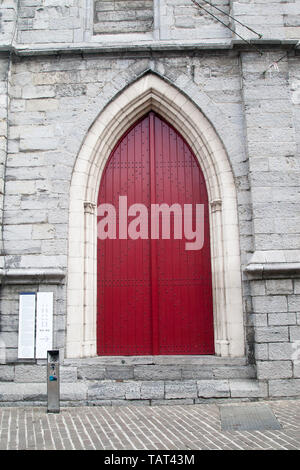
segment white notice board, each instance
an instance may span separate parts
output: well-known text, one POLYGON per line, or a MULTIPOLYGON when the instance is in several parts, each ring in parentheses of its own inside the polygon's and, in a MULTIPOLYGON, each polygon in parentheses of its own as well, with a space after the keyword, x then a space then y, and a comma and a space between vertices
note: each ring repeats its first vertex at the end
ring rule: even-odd
POLYGON ((37 310, 36 333, 36 358, 47 358, 47 351, 53 349, 53 292, 37 292, 37 310))
POLYGON ((35 334, 35 293, 21 293, 19 296, 19 323, 18 346, 18 358, 34 358, 35 334))

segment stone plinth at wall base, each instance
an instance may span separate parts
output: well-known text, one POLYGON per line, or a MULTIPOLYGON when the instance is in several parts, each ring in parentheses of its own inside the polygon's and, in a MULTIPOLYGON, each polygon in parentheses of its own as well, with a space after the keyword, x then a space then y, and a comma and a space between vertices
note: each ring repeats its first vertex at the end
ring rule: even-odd
MULTIPOLYGON (((127 405, 163 405, 190 404, 235 401, 248 401, 277 398, 300 397, 300 379, 285 379, 270 375, 269 361, 259 363, 258 374, 261 380, 257 380, 256 367, 248 363, 245 357, 233 358, 226 358, 211 356, 176 356, 172 357, 162 356, 146 356, 144 357, 99 357, 83 359, 64 359, 60 367, 60 396, 61 406, 77 406, 88 405, 92 406, 127 405)), ((46 364, 18 363, 0 366, 0 406, 25 406, 30 404, 45 406, 47 401, 46 364)), ((282 366, 282 361, 274 361, 274 366, 282 366)))
MULTIPOLYGON (((127 405, 137 405, 141 404, 160 405, 190 404, 235 401, 248 401, 282 397, 288 398, 300 396, 300 379, 258 380, 254 378, 195 379, 163 379, 142 380, 136 379, 95 379, 95 374, 90 374, 91 379, 83 378, 78 368, 64 364, 61 368, 60 400, 62 406, 77 406, 88 405, 92 406, 127 405)), ((2 381, 0 381, 0 406, 25 406, 30 404, 45 406, 47 401, 46 368, 42 366, 20 364, 15 366, 14 381, 8 381, 14 374, 9 365, 9 375, 2 374, 2 381)), ((112 373, 112 366, 104 369, 104 376, 112 373)), ((254 370, 245 368, 251 376, 254 370)), ((231 368, 227 366, 228 374, 231 368)))
MULTIPOLYGON (((279 397, 300 397, 300 380, 270 380, 269 385, 271 392, 268 396, 268 382, 251 379, 241 379, 237 380, 208 380, 196 381, 192 380, 179 382, 175 381, 159 381, 153 382, 131 381, 94 381, 82 382, 62 383, 60 387, 60 396, 61 406, 102 405, 106 406, 113 405, 131 405, 146 404, 150 405, 169 404, 193 404, 209 402, 224 402, 229 401, 265 399, 279 397)), ((8 406, 12 404, 16 406, 25 406, 29 404, 47 404, 47 390, 46 383, 7 383, 0 383, 0 406, 8 406)))

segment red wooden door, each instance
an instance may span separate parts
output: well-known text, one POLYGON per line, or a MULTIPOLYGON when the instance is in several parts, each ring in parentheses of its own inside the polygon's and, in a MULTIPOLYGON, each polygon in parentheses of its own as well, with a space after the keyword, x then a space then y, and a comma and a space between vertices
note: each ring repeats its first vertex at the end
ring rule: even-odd
MULTIPOLYGON (((116 210, 116 239, 98 239, 98 295, 97 342, 99 355, 139 355, 214 354, 211 272, 209 229, 208 198, 203 174, 190 148, 176 130, 152 111, 132 127, 122 138, 113 151, 104 171, 99 191, 98 204, 112 204, 116 210), (204 244, 201 250, 186 250, 186 239, 173 239, 174 220, 171 216, 171 239, 162 239, 162 228, 157 239, 150 238, 153 221, 151 217, 151 204, 168 204, 179 204, 184 211, 184 205, 191 204, 194 209, 196 204, 204 205, 204 244), (143 204, 148 210, 148 238, 134 240, 124 234, 119 234, 119 196, 127 196, 128 207, 137 203, 143 204)), ((193 226, 195 226, 195 210, 193 210, 193 226)), ((128 224, 134 218, 128 216, 128 224)))

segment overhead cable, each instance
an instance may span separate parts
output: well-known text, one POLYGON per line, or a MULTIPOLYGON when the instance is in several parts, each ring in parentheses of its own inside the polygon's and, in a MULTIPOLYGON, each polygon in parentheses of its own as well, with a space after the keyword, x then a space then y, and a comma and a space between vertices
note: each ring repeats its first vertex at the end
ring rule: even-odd
POLYGON ((262 34, 258 33, 247 25, 246 25, 239 20, 234 17, 228 13, 218 7, 207 0, 202 0, 202 1, 211 6, 222 13, 227 16, 231 19, 255 34, 260 38, 262 38, 262 34))
POLYGON ((239 34, 231 28, 225 23, 217 17, 214 14, 210 12, 196 1, 197 0, 191 0, 196 6, 203 10, 210 15, 217 21, 224 25, 225 27, 231 31, 237 36, 244 42, 255 49, 256 51, 260 53, 260 55, 263 55, 263 52, 254 45, 256 44, 251 43, 251 42, 244 38, 239 34))

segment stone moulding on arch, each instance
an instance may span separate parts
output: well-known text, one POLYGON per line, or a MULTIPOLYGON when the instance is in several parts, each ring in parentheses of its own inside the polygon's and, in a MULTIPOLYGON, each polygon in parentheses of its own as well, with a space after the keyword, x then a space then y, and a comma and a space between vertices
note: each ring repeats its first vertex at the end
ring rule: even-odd
POLYGON ((104 168, 113 148, 125 132, 141 117, 151 110, 159 114, 177 129, 190 146, 197 158, 202 169, 206 182, 210 206, 210 228, 213 290, 215 347, 216 354, 223 356, 244 356, 244 336, 238 222, 236 192, 230 164, 223 144, 211 123, 193 102, 182 92, 168 81, 153 73, 147 73, 119 93, 100 113, 88 132, 78 155, 73 171, 70 194, 68 273, 67 328, 66 357, 88 357, 96 355, 96 340, 97 270, 96 266, 97 246, 97 226, 96 207, 99 186, 104 168))

